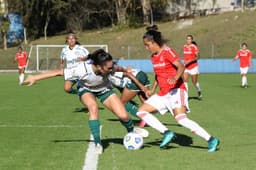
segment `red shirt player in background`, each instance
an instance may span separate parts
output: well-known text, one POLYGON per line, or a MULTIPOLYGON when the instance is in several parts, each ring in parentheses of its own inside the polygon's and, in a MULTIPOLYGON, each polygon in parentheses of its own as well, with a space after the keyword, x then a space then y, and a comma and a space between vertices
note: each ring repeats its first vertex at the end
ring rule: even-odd
POLYGON ((199 55, 199 50, 195 41, 193 41, 193 36, 191 35, 187 35, 186 39, 186 43, 183 47, 184 63, 185 67, 184 76, 184 81, 187 88, 188 90, 188 81, 190 74, 191 76, 193 85, 196 87, 199 99, 203 98, 202 97, 201 89, 198 81, 198 77, 199 73, 198 64, 197 60, 200 58, 199 55))
POLYGON ((19 84, 21 85, 24 80, 24 75, 27 59, 27 53, 24 51, 22 51, 22 47, 19 47, 18 50, 20 52, 16 53, 15 59, 14 57, 14 62, 18 61, 19 77, 19 84))
POLYGON ((251 58, 252 58, 252 54, 250 50, 246 48, 248 47, 246 43, 242 43, 241 49, 239 50, 238 51, 236 55, 233 59, 232 61, 233 61, 239 58, 240 60, 240 73, 242 77, 242 84, 241 86, 245 88, 247 88, 248 84, 247 79, 247 75, 249 67, 252 65, 251 58))
POLYGON ((152 53, 151 57, 151 61, 153 65, 153 69, 155 74, 155 81, 151 90, 146 91, 146 94, 149 98, 138 108, 137 116, 144 120, 147 124, 161 133, 163 137, 160 147, 161 148, 165 147, 174 137, 174 132, 171 131, 164 125, 153 115, 151 113, 160 112, 158 113, 163 114, 169 111, 178 123, 204 139, 208 142, 208 152, 212 152, 216 151, 219 141, 217 138, 213 137, 207 132, 198 124, 194 121, 188 118, 186 113, 189 109, 188 104, 188 96, 186 88, 184 84, 182 76, 183 76, 184 66, 181 62, 179 57, 173 49, 167 46, 162 38, 161 32, 154 30, 148 30, 143 37, 143 41, 146 49, 152 53), (157 86, 159 86, 159 91, 155 94, 149 97, 153 93, 157 86))

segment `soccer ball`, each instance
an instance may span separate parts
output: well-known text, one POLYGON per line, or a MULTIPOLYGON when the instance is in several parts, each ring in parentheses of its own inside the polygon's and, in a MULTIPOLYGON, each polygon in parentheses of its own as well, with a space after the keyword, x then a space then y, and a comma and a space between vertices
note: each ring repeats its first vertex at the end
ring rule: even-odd
POLYGON ((133 132, 129 132, 131 133, 127 133, 124 138, 123 141, 123 143, 126 149, 131 150, 135 150, 140 149, 143 145, 143 137, 140 135, 133 132))

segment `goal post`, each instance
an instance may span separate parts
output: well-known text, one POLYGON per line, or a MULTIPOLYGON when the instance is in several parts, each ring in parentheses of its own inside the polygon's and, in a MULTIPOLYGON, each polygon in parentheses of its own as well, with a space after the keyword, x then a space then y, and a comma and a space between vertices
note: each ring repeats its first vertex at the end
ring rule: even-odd
MULTIPOLYGON (((27 61, 26 71, 28 72, 32 72, 36 71, 37 72, 49 70, 58 69, 59 67, 60 61, 60 57, 62 49, 68 45, 32 45, 30 49, 28 59, 29 57, 28 63, 27 61)), ((83 46, 85 48, 91 53, 96 50, 99 49, 103 49, 108 52, 108 45, 80 45, 83 46)))

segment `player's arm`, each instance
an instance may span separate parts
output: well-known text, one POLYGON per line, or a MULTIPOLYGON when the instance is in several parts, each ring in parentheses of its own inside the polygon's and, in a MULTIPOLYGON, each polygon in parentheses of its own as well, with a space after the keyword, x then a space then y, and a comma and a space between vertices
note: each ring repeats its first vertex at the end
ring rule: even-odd
POLYGON ((40 80, 41 80, 54 77, 58 76, 62 76, 63 74, 63 69, 58 69, 60 70, 56 70, 48 71, 48 72, 35 75, 31 75, 27 76, 27 77, 24 82, 23 85, 27 85, 30 86, 34 84, 36 82, 40 80))
POLYGON ((148 89, 138 81, 138 79, 130 72, 125 72, 125 75, 131 79, 145 94, 148 89))
POLYGON ((89 53, 89 51, 83 47, 81 46, 80 46, 82 53, 82 55, 78 57, 77 56, 77 61, 85 61, 89 58, 87 58, 89 53))
POLYGON ((148 97, 152 95, 152 93, 153 95, 158 85, 156 75, 155 78, 153 85, 151 89, 147 89, 147 91, 145 93, 146 97, 148 97))
POLYGON ((185 69, 184 65, 179 61, 181 60, 177 60, 173 62, 173 66, 174 64, 177 69, 176 75, 172 78, 169 78, 167 81, 171 84, 175 83, 176 82, 181 78, 182 78, 183 74, 183 73, 185 69))

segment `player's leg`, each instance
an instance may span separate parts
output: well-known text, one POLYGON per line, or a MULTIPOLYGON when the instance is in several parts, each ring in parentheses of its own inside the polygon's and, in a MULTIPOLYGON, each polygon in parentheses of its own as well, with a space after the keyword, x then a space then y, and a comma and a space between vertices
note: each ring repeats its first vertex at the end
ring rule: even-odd
POLYGON ((187 90, 188 91, 189 87, 188 89, 188 84, 189 76, 190 76, 188 71, 186 68, 183 74, 183 80, 187 90))
POLYGON ((167 144, 171 141, 174 136, 174 134, 173 132, 168 130, 168 128, 159 121, 154 115, 150 114, 156 111, 160 111, 160 113, 164 113, 166 109, 165 109, 166 107, 163 100, 161 100, 161 97, 156 95, 152 95, 148 100, 144 102, 140 108, 138 110, 137 116, 138 116, 143 120, 150 126, 158 131, 162 134, 163 134, 163 139, 160 145, 160 148, 164 147, 167 144))
POLYGON ((138 93, 137 91, 133 91, 128 89, 125 87, 122 91, 121 98, 120 96, 121 100, 121 101, 124 105, 126 110, 134 116, 137 117, 137 115, 136 114, 138 109, 136 105, 135 105, 131 102, 130 102, 138 93))
POLYGON ((248 85, 247 79, 248 67, 243 67, 245 68, 240 68, 241 72, 242 82, 242 87, 246 88, 248 85))
POLYGON ((102 96, 100 98, 103 104, 117 116, 122 124, 127 130, 127 132, 132 132, 134 127, 133 124, 133 123, 124 107, 123 103, 121 102, 120 97, 115 94, 111 89, 110 91, 105 94, 102 96))
POLYGON ((218 139, 213 137, 204 129, 197 123, 194 121, 188 118, 186 113, 188 109, 187 92, 183 90, 179 89, 181 90, 178 90, 177 94, 172 95, 171 101, 173 102, 172 104, 172 108, 173 108, 172 112, 177 122, 184 127, 188 128, 190 131, 196 134, 204 139, 208 142, 208 151, 211 152, 216 151, 217 147, 218 143, 219 145, 219 141, 218 139), (214 144, 212 144, 212 141, 214 141, 214 144), (176 102, 179 101, 179 103, 176 102), (174 102, 175 100, 175 104, 174 102))
POLYGON ((201 98, 202 96, 200 85, 198 81, 198 78, 199 74, 195 74, 191 76, 192 78, 192 82, 196 89, 198 94, 198 97, 201 98))
POLYGON ((19 83, 21 86, 22 82, 23 84, 24 78, 25 67, 21 66, 23 67, 19 67, 19 83))
POLYGON ((101 141, 100 128, 100 124, 98 110, 98 105, 95 96, 91 93, 85 91, 80 93, 80 99, 83 105, 88 108, 89 114, 89 120, 88 124, 92 135, 93 135, 95 145, 96 153, 101 154, 103 151, 103 149, 101 141))
MULTIPOLYGON (((140 98, 141 103, 144 103, 147 99, 147 98, 144 92, 139 92, 138 95, 139 100, 140 98)), ((146 126, 146 122, 143 120, 141 120, 139 124, 139 127, 142 128, 146 126)))
POLYGON ((64 91, 71 94, 77 94, 77 90, 73 88, 74 84, 76 84, 76 81, 74 80, 65 80, 64 83, 64 91))

